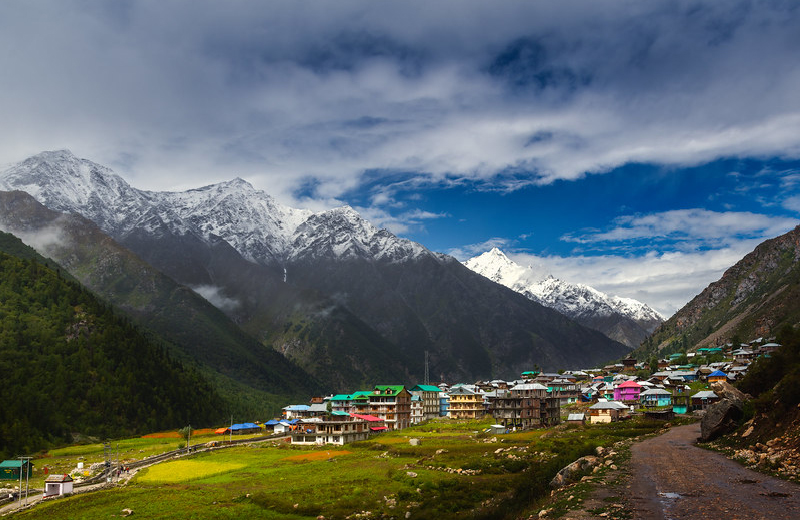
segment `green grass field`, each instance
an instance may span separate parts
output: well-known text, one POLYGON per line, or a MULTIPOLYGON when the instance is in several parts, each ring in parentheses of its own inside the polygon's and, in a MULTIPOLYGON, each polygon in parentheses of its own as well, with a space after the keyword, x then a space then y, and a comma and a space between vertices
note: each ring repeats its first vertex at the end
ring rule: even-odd
MULTIPOLYGON (((46 477, 45 468, 47 468, 47 474, 67 474, 77 467, 78 462, 82 462, 87 470, 91 464, 104 461, 104 451, 102 442, 73 446, 51 450, 33 459, 34 469, 30 484, 34 488, 42 488, 46 477)), ((185 445, 185 441, 179 437, 166 435, 148 438, 142 437, 112 441, 108 442, 112 449, 112 458, 116 458, 118 450, 120 461, 127 461, 140 460, 148 457, 177 449, 180 445, 185 445)), ((195 445, 217 440, 227 440, 228 436, 223 436, 211 433, 192 436, 191 444, 195 445)), ((235 439, 258 437, 256 434, 247 436, 234 436, 235 439)), ((164 432, 169 433, 177 435, 176 432, 164 432)))
MULTIPOLYGON (((17 515, 21 518, 88 519, 116 517, 127 507, 139 518, 223 518, 314 519, 321 515, 327 519, 364 518, 514 518, 536 511, 536 502, 549 494, 548 482, 561 467, 603 445, 657 430, 661 424, 636 420, 586 428, 567 426, 490 437, 483 431, 492 421, 476 422, 436 421, 397 432, 384 433, 369 440, 340 447, 300 448, 270 443, 232 448, 156 465, 140 472, 127 486, 54 500, 17 515), (420 445, 411 446, 410 438, 420 439, 420 445)), ((140 440, 131 440, 133 449, 143 449, 140 440)))

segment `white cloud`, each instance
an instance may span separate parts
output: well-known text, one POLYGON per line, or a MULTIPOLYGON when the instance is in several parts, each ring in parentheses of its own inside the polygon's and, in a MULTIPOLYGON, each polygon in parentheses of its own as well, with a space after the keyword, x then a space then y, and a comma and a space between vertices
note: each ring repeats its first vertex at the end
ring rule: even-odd
POLYGON ((643 247, 652 247, 652 243, 666 243, 669 249, 696 249, 702 247, 719 247, 739 242, 745 238, 755 238, 766 239, 786 232, 798 224, 797 219, 744 212, 719 212, 696 208, 692 208, 642 215, 628 215, 617 217, 609 230, 590 230, 577 234, 569 234, 562 237, 564 241, 585 244, 647 240, 649 244, 643 247))
POLYGON ((743 212, 722 213, 700 209, 688 209, 641 215, 618 216, 609 230, 586 231, 581 234, 566 236, 566 240, 597 247, 604 253, 592 255, 578 252, 569 256, 541 256, 515 250, 516 240, 499 238, 454 249, 450 253, 462 260, 497 247, 503 249, 510 258, 519 264, 540 266, 554 276, 569 282, 586 284, 609 294, 638 299, 666 316, 672 315, 724 272, 766 239, 785 233, 798 224, 798 220, 743 212), (628 248, 620 247, 620 254, 610 254, 615 248, 614 243, 644 241, 628 248))
POLYGON ((213 305, 223 311, 234 311, 240 306, 240 302, 233 298, 228 297, 221 293, 221 288, 209 285, 198 286, 192 287, 194 291, 208 301, 213 305))
POLYGON ((462 262, 496 247, 504 251, 515 244, 516 240, 498 237, 495 237, 479 243, 465 245, 457 248, 448 249, 447 253, 462 262))
POLYGON ((726 270, 750 252, 760 241, 750 239, 722 249, 694 252, 652 252, 641 257, 611 256, 613 255, 564 257, 558 256, 540 256, 521 253, 507 253, 510 258, 521 265, 542 265, 556 277, 574 283, 584 283, 609 294, 637 299, 649 305, 667 317, 672 315, 712 282, 718 280, 726 270))
POLYGON ((784 208, 788 209, 797 213, 800 213, 800 195, 795 195, 785 199, 782 204, 784 208))
POLYGON ((381 209, 373 207, 356 207, 355 209, 365 218, 374 225, 380 228, 384 228, 397 235, 407 234, 412 230, 416 232, 424 231, 424 221, 432 219, 444 218, 450 216, 446 213, 437 213, 416 209, 393 215, 381 209))

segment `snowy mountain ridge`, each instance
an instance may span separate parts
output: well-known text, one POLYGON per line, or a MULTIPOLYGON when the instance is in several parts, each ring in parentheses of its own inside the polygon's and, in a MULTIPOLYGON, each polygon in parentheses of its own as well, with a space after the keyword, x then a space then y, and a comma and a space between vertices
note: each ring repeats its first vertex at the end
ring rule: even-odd
POLYGON ((463 264, 470 269, 543 305, 554 309, 579 322, 608 334, 613 330, 612 338, 632 346, 639 346, 635 343, 654 330, 664 319, 660 314, 645 304, 634 299, 607 295, 587 285, 567 282, 555 278, 541 266, 522 266, 512 261, 497 247, 491 250, 468 260, 463 264), (633 322, 644 331, 631 337, 621 338, 619 331, 619 322, 627 320, 633 322))
POLYGON ((348 206, 318 212, 288 207, 277 202, 274 198, 239 178, 233 180, 182 192, 152 192, 135 189, 110 169, 85 159, 79 159, 68 150, 40 153, 0 173, 0 189, 26 191, 47 207, 64 212, 78 213, 95 222, 105 231, 114 236, 123 237, 139 229, 155 235, 161 230, 183 235, 193 234, 209 242, 214 236, 225 240, 244 257, 253 262, 264 264, 321 255, 337 258, 358 256, 375 259, 398 260, 428 255, 440 257, 418 244, 375 227, 348 206))

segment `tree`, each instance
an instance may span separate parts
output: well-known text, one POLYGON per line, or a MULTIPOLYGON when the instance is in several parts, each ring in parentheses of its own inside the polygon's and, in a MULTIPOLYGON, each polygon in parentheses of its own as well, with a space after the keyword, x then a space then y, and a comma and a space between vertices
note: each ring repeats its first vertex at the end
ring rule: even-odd
POLYGON ((191 435, 194 431, 190 425, 186 427, 179 430, 178 431, 178 432, 182 439, 186 440, 186 444, 188 447, 191 437, 191 435))

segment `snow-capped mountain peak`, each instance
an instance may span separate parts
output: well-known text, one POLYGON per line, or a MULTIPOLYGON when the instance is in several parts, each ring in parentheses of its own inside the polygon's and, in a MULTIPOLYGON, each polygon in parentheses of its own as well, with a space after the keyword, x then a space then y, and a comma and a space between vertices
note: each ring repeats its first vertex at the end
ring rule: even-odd
POLYGON ((122 218, 113 208, 132 210, 129 205, 142 203, 143 196, 132 188, 120 177, 107 168, 91 161, 78 158, 68 150, 43 152, 7 169, 0 177, 0 189, 25 191, 52 209, 65 212, 77 212, 75 208, 83 208, 80 212, 89 219, 116 222, 122 218))
POLYGON ((663 317, 647 305, 633 299, 610 296, 587 285, 567 282, 555 278, 542 267, 524 267, 514 262, 499 249, 496 248, 463 262, 466 267, 543 305, 554 309, 583 324, 597 329, 615 339, 631 346, 638 346, 638 342, 663 321, 663 317), (632 321, 642 329, 640 333, 619 335, 617 323, 620 320, 632 321))
POLYGON ((466 261, 464 265, 474 271, 500 284, 521 292, 518 288, 523 288, 551 276, 549 272, 541 266, 522 266, 509 259, 504 252, 496 247, 489 251, 466 261))
POLYGON ((285 206, 263 191, 257 189, 244 179, 238 178, 182 192, 154 192, 135 189, 108 168, 84 159, 80 159, 67 150, 40 153, 0 173, 0 190, 24 190, 52 209, 80 214, 98 224, 103 230, 119 239, 135 233, 194 235, 208 241, 220 238, 228 243, 247 259, 257 263, 279 263, 308 256, 359 257, 371 259, 404 260, 427 254, 438 257, 420 245, 375 227, 349 205, 319 212, 285 206))

